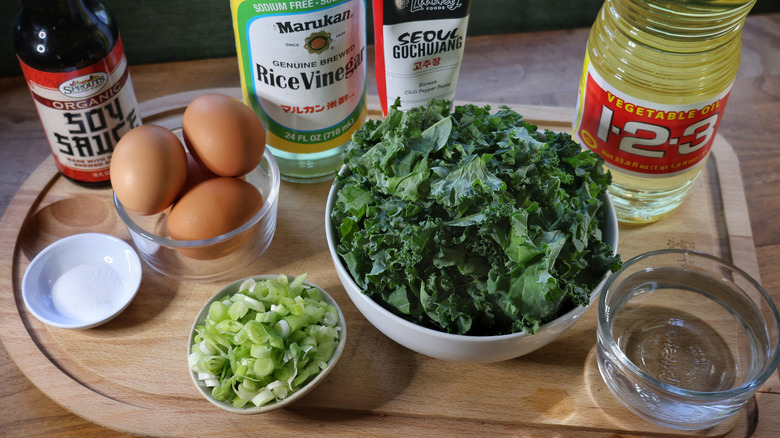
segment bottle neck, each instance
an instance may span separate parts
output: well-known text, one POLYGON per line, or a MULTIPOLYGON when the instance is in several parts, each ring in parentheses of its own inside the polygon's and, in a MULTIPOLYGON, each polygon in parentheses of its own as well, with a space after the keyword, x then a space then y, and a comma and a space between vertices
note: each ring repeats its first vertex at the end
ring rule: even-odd
POLYGON ((72 69, 79 69, 103 59, 113 49, 119 38, 119 32, 112 15, 99 0, 22 0, 24 6, 14 21, 14 45, 20 61, 36 70, 57 72, 72 69))
POLYGON ((691 50, 699 51, 712 49, 739 37, 745 18, 757 0, 683 0, 672 2, 665 0, 606 0, 602 13, 605 20, 611 21, 623 32, 629 35, 635 35, 637 40, 654 47, 668 49, 671 45, 675 49, 683 52, 691 50))
POLYGON ((84 0, 22 0, 23 6, 39 10, 56 10, 65 9, 81 4, 83 7, 84 0))
POLYGON ((67 16, 76 18, 85 16, 85 11, 91 9, 85 0, 22 0, 22 4, 26 8, 44 13, 55 13, 61 16, 65 17, 67 16))

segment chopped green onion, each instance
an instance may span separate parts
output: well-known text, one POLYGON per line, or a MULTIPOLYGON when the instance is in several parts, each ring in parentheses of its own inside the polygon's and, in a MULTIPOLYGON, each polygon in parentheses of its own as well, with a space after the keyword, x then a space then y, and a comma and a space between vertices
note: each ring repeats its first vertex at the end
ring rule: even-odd
POLYGON ((270 357, 256 359, 253 368, 255 375, 259 377, 264 377, 270 375, 274 371, 276 366, 276 362, 270 357))
POLYGON ((203 339, 199 345, 199 347, 202 353, 210 355, 216 354, 216 351, 209 345, 207 340, 203 339))
POLYGON ((228 309, 228 313, 231 319, 236 320, 241 318, 250 310, 248 305, 244 300, 240 300, 232 303, 228 309))
POLYGON ((210 306, 209 311, 209 318, 216 322, 220 322, 228 318, 229 316, 227 312, 228 308, 224 303, 218 301, 214 301, 210 306))
POLYGON ((333 356, 340 341, 338 310, 333 306, 325 302, 319 289, 304 284, 306 273, 290 280, 284 275, 271 280, 247 279, 240 284, 238 292, 210 304, 205 322, 196 326, 188 362, 190 367, 215 398, 236 407, 259 406, 285 399, 316 377, 333 356))
POLYGON ((244 291, 244 290, 248 291, 252 291, 256 285, 256 281, 252 278, 248 278, 243 281, 239 287, 239 291, 244 291))
POLYGON ((236 321, 229 319, 217 323, 215 327, 220 333, 225 334, 234 334, 238 332, 242 328, 242 324, 236 321))
POLYGON ((336 348, 338 345, 336 341, 328 340, 321 343, 316 347, 321 357, 324 362, 328 362, 335 352, 336 348))
POLYGON ((266 389, 260 391, 251 401, 255 406, 262 406, 274 400, 275 400, 275 396, 272 391, 266 388, 266 389))
POLYGON ((282 382, 281 380, 277 380, 266 386, 273 394, 276 399, 279 400, 286 398, 289 392, 289 388, 286 382, 282 382))
POLYGON ((275 324, 280 318, 279 314, 273 311, 266 311, 268 312, 258 313, 255 318, 258 322, 262 322, 270 324, 275 324))
MULTIPOLYGON (((302 288, 303 284, 305 280, 306 274, 301 274, 293 280, 293 282, 289 284, 290 289, 295 290, 301 290, 298 288, 302 288)), ((316 290, 316 288, 310 288, 310 290, 312 289, 316 290)))
POLYGON ((281 304, 272 304, 271 307, 271 311, 272 311, 282 316, 287 316, 290 312, 289 308, 281 304))

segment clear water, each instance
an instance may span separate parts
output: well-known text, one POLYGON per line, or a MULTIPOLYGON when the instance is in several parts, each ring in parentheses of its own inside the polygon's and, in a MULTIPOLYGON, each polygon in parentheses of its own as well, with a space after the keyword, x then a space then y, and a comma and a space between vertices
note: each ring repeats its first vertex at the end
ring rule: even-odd
POLYGON ((746 396, 725 397, 718 392, 735 388, 753 379, 766 362, 764 328, 754 321, 761 321, 758 311, 749 300, 730 297, 728 284, 682 269, 667 268, 639 272, 622 282, 621 287, 628 288, 622 300, 610 303, 611 333, 619 349, 641 372, 636 374, 623 365, 615 352, 605 348, 603 335, 599 336, 599 367, 604 379, 621 402, 638 414, 656 422, 679 429, 698 429, 719 423, 741 409, 746 396), (695 397, 680 390, 699 391, 695 397))
POLYGON ((744 376, 740 375, 743 368, 751 368, 752 357, 734 354, 731 349, 751 342, 745 332, 735 333, 733 338, 727 341, 707 322, 692 314, 677 309, 653 307, 639 307, 625 310, 622 317, 615 322, 614 330, 617 335, 616 341, 627 358, 647 374, 665 383, 684 389, 709 392, 727 390, 743 380, 744 376))

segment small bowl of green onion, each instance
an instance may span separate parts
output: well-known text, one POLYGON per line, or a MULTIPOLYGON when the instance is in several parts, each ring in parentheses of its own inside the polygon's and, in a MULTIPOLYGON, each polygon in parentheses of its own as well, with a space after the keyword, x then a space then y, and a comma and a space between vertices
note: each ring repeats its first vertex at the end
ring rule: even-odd
POLYGON ((343 314, 335 300, 325 291, 306 280, 304 274, 297 277, 266 275, 254 276, 233 282, 214 295, 204 306, 194 322, 190 336, 188 362, 192 379, 200 393, 211 403, 227 411, 242 414, 257 414, 284 407, 298 400, 323 381, 333 368, 343 352, 346 338, 346 327, 343 314))

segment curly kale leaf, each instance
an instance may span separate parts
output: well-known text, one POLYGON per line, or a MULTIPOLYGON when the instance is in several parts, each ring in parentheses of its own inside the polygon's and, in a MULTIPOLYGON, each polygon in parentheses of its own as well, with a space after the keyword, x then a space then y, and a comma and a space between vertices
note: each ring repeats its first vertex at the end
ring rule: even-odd
POLYGON ((337 250, 357 284, 374 300, 409 321, 444 332, 473 335, 492 335, 518 332, 535 333, 541 325, 575 306, 589 304, 591 292, 607 271, 618 270, 621 260, 601 238, 604 212, 601 197, 612 180, 603 170, 603 160, 596 154, 582 149, 567 133, 542 132, 506 106, 491 114, 489 106, 462 105, 453 108, 448 100, 431 100, 428 105, 403 112, 393 105, 384 121, 369 121, 354 134, 343 155, 348 171, 334 182, 341 187, 331 215, 338 237, 337 250))

